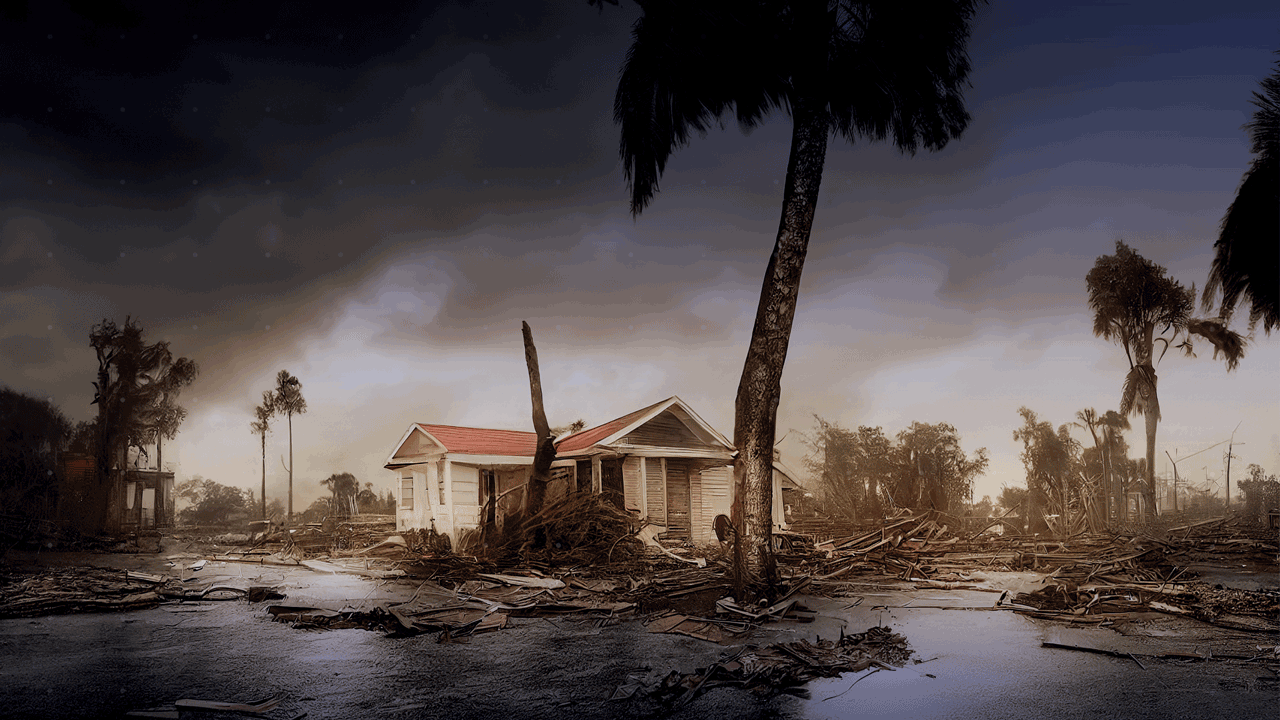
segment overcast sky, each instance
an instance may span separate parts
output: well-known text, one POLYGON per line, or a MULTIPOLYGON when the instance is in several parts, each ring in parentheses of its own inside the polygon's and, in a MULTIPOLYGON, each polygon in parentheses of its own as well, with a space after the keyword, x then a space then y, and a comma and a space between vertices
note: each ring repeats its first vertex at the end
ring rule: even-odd
MULTIPOLYGON (((106 4, 88 17, 45 2, 0 14, 0 148, 0 383, 54 401, 72 419, 89 419, 96 362, 87 337, 94 322, 131 316, 202 370, 181 398, 191 416, 165 458, 177 458, 180 481, 195 474, 250 489, 260 484, 260 445, 249 429, 253 408, 282 367, 301 378, 310 412, 294 418, 295 508, 306 508, 330 473, 347 471, 384 489, 392 477, 381 465, 412 421, 532 430, 520 321, 534 329, 550 423, 595 425, 675 394, 726 436, 762 279, 778 223, 791 122, 782 114, 746 136, 731 122, 673 155, 654 203, 635 221, 630 217, 611 104, 637 6, 590 8, 581 0, 431 4, 385 11, 358 2, 327 13, 261 0, 250 3, 106 4)), ((1116 409, 1127 364, 1122 348, 1092 336, 1084 276, 1121 238, 1187 285, 1204 286, 1219 225, 1250 159, 1243 125, 1280 44, 1280 12, 1260 2, 1076 3, 1071 9, 1001 1, 982 8, 972 42, 971 126, 942 152, 905 157, 882 145, 831 142, 786 369, 778 425, 785 460, 800 469, 814 414, 846 426, 879 425, 892 436, 914 421, 952 423, 968 452, 986 446, 992 461, 977 496, 1024 480, 1013 433, 1022 404, 1057 426, 1085 407, 1116 409)), ((1197 359, 1170 353, 1158 368, 1163 416, 1156 451, 1181 457, 1230 437, 1238 423, 1232 486, 1249 462, 1280 471, 1280 338, 1259 334, 1234 374, 1204 351, 1197 359)), ((282 419, 268 440, 268 495, 282 492, 287 441, 282 419)), ((1178 464, 1183 476, 1222 480, 1222 447, 1178 464)), ((1128 437, 1136 455, 1143 444, 1139 421, 1128 437)))

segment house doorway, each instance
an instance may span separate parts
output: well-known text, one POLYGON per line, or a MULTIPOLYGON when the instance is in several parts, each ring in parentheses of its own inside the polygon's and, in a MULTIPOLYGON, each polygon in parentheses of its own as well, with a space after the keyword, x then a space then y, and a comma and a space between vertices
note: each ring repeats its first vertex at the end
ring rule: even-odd
POLYGON ((601 478, 602 494, 606 500, 620 508, 624 508, 623 462, 622 458, 612 458, 601 461, 601 478))
POLYGON ((691 536, 691 506, 689 468, 687 462, 668 459, 666 465, 667 523, 668 532, 663 535, 667 538, 688 540, 691 536))

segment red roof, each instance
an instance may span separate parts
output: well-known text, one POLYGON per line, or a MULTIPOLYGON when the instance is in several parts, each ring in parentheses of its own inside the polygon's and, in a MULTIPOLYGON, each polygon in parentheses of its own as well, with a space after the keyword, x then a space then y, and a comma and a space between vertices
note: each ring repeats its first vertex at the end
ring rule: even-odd
POLYGON ((668 402, 672 398, 668 398, 652 405, 596 427, 568 436, 556 445, 558 453, 566 453, 581 450, 589 447, 622 430, 632 423, 654 410, 658 406, 668 402))
POLYGON ((523 456, 534 457, 538 438, 534 432, 475 428, 440 425, 432 425, 417 423, 418 427, 429 434, 442 444, 449 453, 480 455, 523 456))

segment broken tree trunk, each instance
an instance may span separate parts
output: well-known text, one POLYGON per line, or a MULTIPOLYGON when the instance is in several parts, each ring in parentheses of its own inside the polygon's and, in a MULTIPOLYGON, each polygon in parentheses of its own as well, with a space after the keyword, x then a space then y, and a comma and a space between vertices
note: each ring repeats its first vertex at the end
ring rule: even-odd
POLYGON ((529 490, 526 496, 526 516, 531 517, 540 512, 544 502, 547 486, 550 480, 550 467, 555 458, 554 439, 551 435, 544 408, 537 354, 529 325, 522 321, 522 330, 526 359, 530 381, 533 423, 537 438, 537 444, 532 471, 529 481, 529 490))

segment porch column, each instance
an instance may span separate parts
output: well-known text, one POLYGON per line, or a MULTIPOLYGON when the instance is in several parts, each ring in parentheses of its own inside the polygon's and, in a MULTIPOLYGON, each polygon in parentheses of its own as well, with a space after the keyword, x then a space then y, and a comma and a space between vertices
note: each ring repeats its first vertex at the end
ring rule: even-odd
POLYGON ((440 528, 440 532, 447 532, 450 536, 451 542, 456 545, 458 538, 454 536, 454 529, 455 523, 453 491, 451 473, 451 462, 446 458, 441 461, 443 466, 443 474, 444 499, 443 514, 445 518, 446 528, 440 528))
POLYGON ((647 489, 648 481, 647 464, 648 458, 640 456, 640 479, 639 506, 641 510, 642 517, 648 515, 647 489))
POLYGON ((593 494, 600 495, 602 492, 602 481, 601 460, 599 456, 592 456, 592 490, 593 494))

